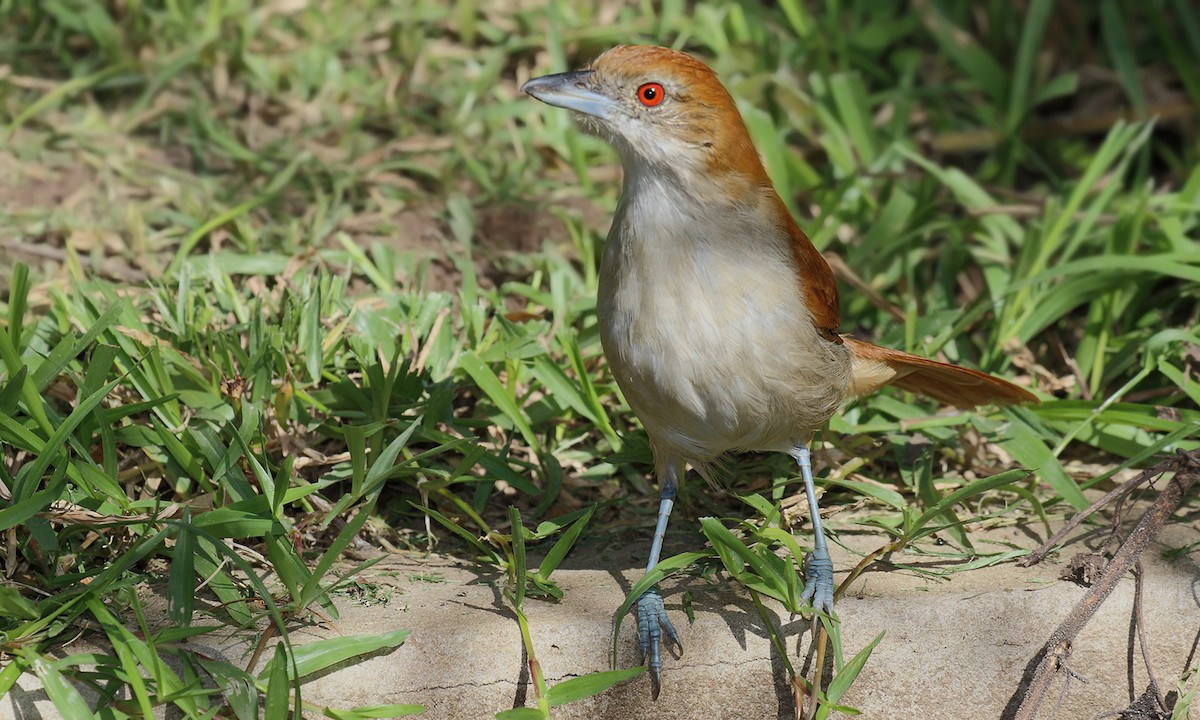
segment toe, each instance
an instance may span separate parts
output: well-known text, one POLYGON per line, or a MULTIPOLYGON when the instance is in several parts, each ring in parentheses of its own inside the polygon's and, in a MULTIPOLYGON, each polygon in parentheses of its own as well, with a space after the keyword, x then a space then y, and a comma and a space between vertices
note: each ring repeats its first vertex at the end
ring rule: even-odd
POLYGON ((660 592, 655 588, 646 592, 636 603, 635 613, 637 617, 639 646, 642 664, 645 664, 650 674, 653 698, 657 699, 661 689, 662 649, 664 642, 678 649, 682 654, 682 646, 677 632, 668 618, 660 592))
POLYGON ((683 652, 683 648, 677 632, 664 610, 660 618, 660 624, 664 632, 666 637, 670 642, 670 647, 671 645, 680 656, 683 652))
POLYGON ((833 564, 827 552, 821 553, 813 552, 806 557, 805 570, 805 587, 801 594, 800 599, 801 603, 810 603, 814 610, 828 614, 833 613, 834 591, 833 564))

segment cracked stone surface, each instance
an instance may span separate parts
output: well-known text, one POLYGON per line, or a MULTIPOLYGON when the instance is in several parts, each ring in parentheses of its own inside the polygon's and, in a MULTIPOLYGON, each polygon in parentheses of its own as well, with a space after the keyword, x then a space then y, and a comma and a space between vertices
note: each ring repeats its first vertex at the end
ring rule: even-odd
MULTIPOLYGON (((1011 563, 938 578, 887 567, 861 577, 839 603, 847 659, 882 632, 886 634, 842 703, 859 708, 867 718, 1001 718, 1031 659, 1086 589, 1057 577, 1072 554, 1105 539, 1105 529, 1094 529, 1050 561, 1026 570, 1011 563)), ((497 589, 502 577, 490 569, 448 558, 396 555, 371 568, 365 578, 393 591, 387 604, 365 605, 347 597, 339 598, 340 619, 331 625, 315 621, 294 630, 294 642, 342 634, 379 633, 407 627, 414 634, 397 650, 335 669, 304 684, 304 700, 338 708, 391 703, 426 704, 425 718, 492 718, 498 711, 535 702, 517 624, 497 589)), ((553 718, 792 718, 793 709, 786 676, 748 596, 721 572, 713 578, 675 577, 663 584, 664 597, 684 643, 683 657, 665 656, 662 696, 652 703, 646 675, 596 697, 554 709, 553 718), (696 618, 690 624, 682 608, 687 592, 696 618)), ((584 541, 554 576, 566 595, 560 604, 530 599, 525 605, 539 661, 549 684, 607 668, 612 614, 639 575, 645 543, 611 545, 584 541)), ((1162 551, 1200 541, 1196 518, 1176 518, 1141 557, 1145 571, 1145 609, 1152 660, 1165 690, 1173 689, 1186 666, 1200 663, 1200 570, 1192 556, 1165 560, 1162 551)), ((1081 678, 1070 682, 1054 718, 1086 718, 1125 707, 1146 689, 1146 671, 1130 632, 1134 579, 1126 576, 1075 642, 1069 666, 1081 678)), ((27 675, 0 703, 0 720, 58 717, 27 675)), ((767 606, 783 624, 789 655, 799 665, 810 645, 809 622, 787 619, 768 598, 767 606)), ((253 637, 223 634, 196 642, 209 652, 243 662, 253 637)), ((637 661, 634 624, 626 619, 618 647, 622 667, 637 661)), ((1029 531, 1009 528, 987 532, 988 539, 1034 547, 1029 531)), ((874 550, 884 539, 842 532, 840 540, 859 552, 874 550)), ((672 538, 671 552, 700 547, 700 536, 685 532, 672 538)), ((834 548, 839 580, 858 558, 843 548, 834 548)), ((927 556, 903 555, 895 560, 915 564, 936 562, 927 556)), ((87 651, 77 642, 66 653, 87 651)))

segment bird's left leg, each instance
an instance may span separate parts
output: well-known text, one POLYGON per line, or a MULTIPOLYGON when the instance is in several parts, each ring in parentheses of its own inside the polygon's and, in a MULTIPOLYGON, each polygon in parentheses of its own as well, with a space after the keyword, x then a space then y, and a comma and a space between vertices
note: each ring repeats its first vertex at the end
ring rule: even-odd
POLYGON ((794 448, 791 453, 798 463, 805 485, 806 494, 810 509, 814 536, 814 549, 806 558, 805 587, 800 598, 801 602, 810 601, 814 609, 829 614, 833 613, 834 591, 833 564, 829 554, 820 516, 811 469, 809 448, 805 445, 794 448))
MULTIPOLYGON (((660 681, 662 664, 661 647, 664 640, 673 642, 679 653, 683 651, 677 633, 667 615, 660 588, 655 584, 636 601, 635 612, 637 620, 640 653, 650 672, 653 698, 657 699, 661 688, 660 681)), ((658 564, 668 521, 682 474, 683 463, 674 459, 656 458, 656 467, 659 471, 660 493, 659 511, 647 566, 647 573, 658 564)))

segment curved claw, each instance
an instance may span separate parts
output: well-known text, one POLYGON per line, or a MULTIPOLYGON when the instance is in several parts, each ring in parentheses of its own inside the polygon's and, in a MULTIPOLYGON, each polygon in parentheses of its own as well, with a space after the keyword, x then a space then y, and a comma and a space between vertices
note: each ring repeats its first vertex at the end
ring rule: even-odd
POLYGON ((641 662, 647 665, 651 678, 653 700, 657 699, 661 688, 661 680, 662 660, 661 649, 664 642, 670 649, 672 642, 679 654, 682 654, 682 646, 677 633, 666 612, 661 592, 656 586, 645 592, 636 602, 635 611, 637 619, 639 644, 641 656, 641 662))
POLYGON ((833 563, 826 549, 820 548, 807 555, 805 565, 805 587, 799 599, 802 603, 811 601, 812 608, 817 611, 832 615, 834 602, 834 588, 833 563))

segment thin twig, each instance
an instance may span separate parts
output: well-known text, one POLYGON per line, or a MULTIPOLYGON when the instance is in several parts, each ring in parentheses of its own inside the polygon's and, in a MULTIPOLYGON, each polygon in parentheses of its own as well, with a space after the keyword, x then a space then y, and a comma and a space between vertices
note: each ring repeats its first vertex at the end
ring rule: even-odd
MULTIPOLYGON (((1162 469, 1162 463, 1144 471, 1134 478, 1124 483, 1095 501, 1085 509, 1076 514, 1058 531, 1049 539, 1029 555, 1017 562, 1018 566, 1027 567, 1034 565, 1040 562, 1057 546, 1081 523, 1101 508, 1119 498, 1126 496, 1140 485, 1166 471, 1162 469)), ((1167 463, 1174 462, 1174 458, 1167 463)))
POLYGON ((818 614, 814 613, 812 621, 814 630, 819 630, 817 634, 817 650, 815 658, 814 676, 812 683, 812 690, 809 707, 805 716, 806 720, 814 720, 818 705, 817 700, 821 694, 823 675, 828 638, 826 629, 818 614))
POLYGON ((1167 713, 1169 710, 1150 657, 1144 610, 1144 594, 1143 590, 1144 570, 1139 558, 1135 565, 1135 584, 1133 608, 1135 628, 1150 687, 1153 691, 1160 710, 1167 713))
POLYGON ((1072 641, 1132 566, 1169 517, 1177 510, 1187 493, 1200 477, 1200 452, 1186 453, 1181 451, 1173 457, 1157 465, 1155 474, 1175 473, 1150 509, 1142 518, 1096 582, 1052 634, 1041 652, 1042 657, 1026 686, 1013 720, 1033 720, 1047 691, 1070 655, 1072 641))
POLYGON ((838 254, 828 252, 823 255, 834 273, 843 279, 857 291, 868 298, 873 305, 887 313, 897 321, 904 322, 905 316, 902 309, 890 302, 869 283, 855 273, 838 254))
MULTIPOLYGON (((1097 113, 1083 113, 1028 123, 1019 132, 1019 136, 1026 141, 1102 133, 1118 122, 1145 122, 1151 120, 1159 122, 1189 122, 1196 113, 1196 108, 1187 100, 1169 100, 1150 105, 1144 113, 1131 109, 1120 109, 1097 113)), ((949 154, 976 153, 990 149, 1007 140, 1007 134, 997 130, 978 128, 964 131, 939 134, 928 141, 929 148, 936 153, 949 154)))

